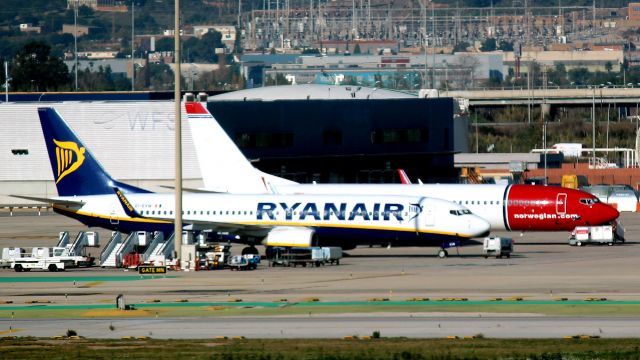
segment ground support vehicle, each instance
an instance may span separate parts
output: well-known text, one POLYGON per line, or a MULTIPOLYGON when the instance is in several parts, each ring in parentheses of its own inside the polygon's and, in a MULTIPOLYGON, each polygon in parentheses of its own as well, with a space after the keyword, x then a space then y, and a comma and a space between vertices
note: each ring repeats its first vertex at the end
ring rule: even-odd
POLYGON ((256 270, 257 266, 260 261, 260 255, 247 254, 245 255, 236 255, 231 257, 228 265, 231 270, 256 270))
POLYGON ((569 245, 574 246, 582 246, 588 244, 606 244, 610 246, 614 245, 616 243, 624 243, 624 231, 621 226, 617 226, 607 225, 603 226, 583 226, 577 227, 573 230, 569 239, 569 245))
POLYGON ((317 267, 327 264, 332 264, 339 265, 340 261, 342 257, 342 248, 338 247, 313 247, 312 250, 312 260, 317 267))
POLYGON ((197 270, 212 270, 223 269, 227 267, 231 256, 230 253, 231 245, 223 245, 217 244, 212 246, 199 246, 197 250, 198 257, 197 270))
POLYGON ((74 267, 74 262, 70 259, 65 259, 53 257, 44 258, 24 257, 25 258, 15 259, 11 264, 11 268, 15 270, 16 272, 29 271, 33 269, 47 270, 53 272, 59 271, 63 271, 67 268, 74 267))
POLYGON ((339 265, 340 260, 342 257, 342 249, 338 247, 273 247, 268 249, 267 256, 270 262, 270 266, 277 266, 279 265, 289 267, 291 266, 296 267, 299 265, 303 267, 316 265, 318 267, 325 264, 334 264, 339 265))
POLYGON ((483 254, 485 259, 490 256, 494 256, 497 258, 502 258, 503 256, 509 259, 513 250, 513 241, 511 238, 497 237, 492 236, 484 238, 483 245, 483 254))
POLYGON ((275 266, 279 265, 287 267, 293 266, 296 267, 299 265, 304 267, 313 262, 311 248, 307 247, 273 247, 270 251, 269 258, 270 262, 270 266, 275 266))
POLYGON ((0 268, 10 268, 12 261, 18 258, 24 257, 25 252, 25 248, 13 247, 7 248, 2 248, 2 256, 0 259, 0 268))

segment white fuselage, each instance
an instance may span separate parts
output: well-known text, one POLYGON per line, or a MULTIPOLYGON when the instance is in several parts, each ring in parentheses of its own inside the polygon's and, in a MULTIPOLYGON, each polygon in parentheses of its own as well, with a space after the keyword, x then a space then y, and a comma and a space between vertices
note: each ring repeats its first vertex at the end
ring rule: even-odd
MULTIPOLYGON (((366 243, 366 237, 395 239, 410 238, 470 238, 482 235, 489 231, 489 224, 484 220, 472 214, 462 206, 446 201, 415 196, 319 195, 241 195, 219 194, 185 194, 183 198, 183 221, 218 231, 225 231, 256 236, 264 236, 277 227, 302 227, 315 229, 316 233, 321 237, 341 236, 354 237, 362 236, 362 243, 366 243)), ((174 220, 174 194, 130 194, 126 197, 135 210, 143 217, 161 220, 174 220)))
POLYGON ((279 185, 275 188, 281 194, 329 194, 333 195, 348 194, 358 194, 375 196, 382 195, 402 195, 427 197, 454 202, 467 208, 490 223, 492 231, 500 231, 505 230, 504 211, 503 212, 506 185, 479 185, 457 184, 414 184, 410 185, 402 184, 296 184, 294 185, 279 185))

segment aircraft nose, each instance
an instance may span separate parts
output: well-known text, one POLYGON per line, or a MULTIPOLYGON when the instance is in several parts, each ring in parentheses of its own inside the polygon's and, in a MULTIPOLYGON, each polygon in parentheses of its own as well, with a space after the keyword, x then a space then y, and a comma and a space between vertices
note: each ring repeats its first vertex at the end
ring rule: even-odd
POLYGON ((482 218, 474 215, 472 215, 472 219, 470 219, 470 237, 473 238, 484 237, 489 235, 491 228, 489 222, 482 218))
POLYGON ((595 216, 598 223, 605 224, 612 222, 618 218, 620 214, 618 210, 611 206, 607 204, 600 204, 602 207, 602 209, 598 209, 595 216))

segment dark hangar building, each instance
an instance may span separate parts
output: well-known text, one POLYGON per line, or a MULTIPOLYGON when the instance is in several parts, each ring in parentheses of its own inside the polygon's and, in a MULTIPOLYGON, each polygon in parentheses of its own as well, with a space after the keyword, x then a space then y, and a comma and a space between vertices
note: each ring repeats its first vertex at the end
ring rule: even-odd
POLYGON ((404 169, 413 181, 420 179, 424 182, 456 182, 458 173, 454 166, 453 153, 468 151, 468 119, 460 113, 457 101, 451 98, 419 98, 413 95, 380 89, 353 86, 295 85, 243 90, 209 97, 208 108, 224 129, 256 167, 266 172, 300 182, 390 183, 399 181, 396 169, 404 169))

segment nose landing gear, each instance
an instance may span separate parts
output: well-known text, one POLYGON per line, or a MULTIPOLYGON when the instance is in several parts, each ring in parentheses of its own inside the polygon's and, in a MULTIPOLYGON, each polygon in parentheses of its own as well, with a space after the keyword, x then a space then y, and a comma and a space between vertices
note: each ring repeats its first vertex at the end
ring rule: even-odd
POLYGON ((454 240, 456 241, 443 242, 440 247, 440 249, 436 255, 440 258, 447 258, 449 254, 448 253, 447 249, 452 247, 456 247, 460 246, 460 240, 454 240))

